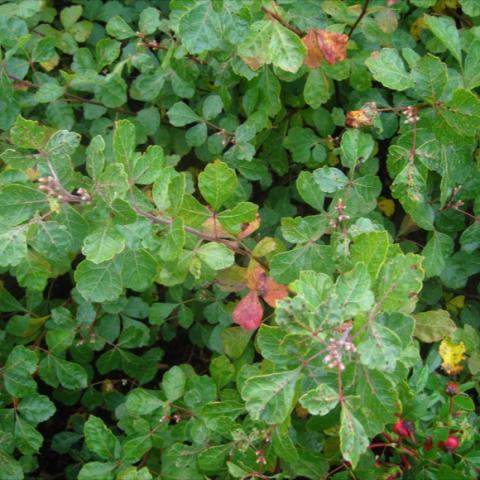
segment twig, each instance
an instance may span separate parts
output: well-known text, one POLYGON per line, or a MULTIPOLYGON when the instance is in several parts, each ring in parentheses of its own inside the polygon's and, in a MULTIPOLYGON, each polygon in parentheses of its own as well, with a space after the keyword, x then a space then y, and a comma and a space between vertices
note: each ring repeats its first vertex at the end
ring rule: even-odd
MULTIPOLYGON (((185 231, 203 240, 215 242, 223 244, 236 253, 250 258, 254 260, 268 271, 268 266, 260 259, 254 255, 252 253, 248 248, 239 246, 237 240, 223 238, 207 234, 197 229, 188 226, 184 226, 185 231)), ((148 212, 141 210, 134 202, 133 208, 136 213, 151 221, 153 224, 171 225, 173 223, 173 219, 154 215, 148 212)))
POLYGON ((277 21, 286 28, 293 32, 294 33, 300 36, 304 36, 305 32, 295 27, 287 22, 281 17, 276 13, 270 10, 263 6, 262 7, 262 11, 268 15, 271 18, 277 21))
POLYGON ((370 0, 364 0, 364 4, 363 5, 362 10, 359 16, 355 22, 350 29, 349 34, 348 34, 350 38, 353 34, 353 33, 367 12, 369 1, 370 0))
MULTIPOLYGON (((73 102, 84 103, 106 107, 103 103, 95 100, 86 98, 73 94, 67 92, 63 94, 64 100, 73 102)), ((41 86, 28 80, 21 79, 13 75, 6 73, 8 77, 15 82, 20 86, 24 86, 28 88, 39 89, 41 86)), ((120 113, 134 116, 137 113, 121 107, 116 107, 112 109, 120 113)))

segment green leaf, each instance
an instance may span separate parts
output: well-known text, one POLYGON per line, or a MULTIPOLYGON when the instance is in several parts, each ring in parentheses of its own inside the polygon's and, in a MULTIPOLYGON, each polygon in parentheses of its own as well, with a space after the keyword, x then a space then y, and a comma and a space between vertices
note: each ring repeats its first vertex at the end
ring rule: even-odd
POLYGON ((146 35, 152 35, 157 29, 160 25, 160 15, 159 11, 155 8, 151 7, 147 7, 140 13, 139 22, 139 28, 142 33, 146 35))
POLYGON ((257 215, 258 210, 258 206, 250 202, 241 202, 231 209, 225 210, 218 215, 217 217, 222 226, 229 232, 235 235, 240 233, 242 224, 247 224, 254 221, 257 215))
POLYGON ((84 243, 82 249, 82 253, 86 256, 87 260, 95 264, 100 264, 112 259, 125 248, 125 240, 121 233, 116 229, 115 225, 105 224, 84 239, 84 243))
POLYGON ((35 94, 35 100, 39 103, 48 103, 53 102, 58 99, 62 97, 65 92, 65 87, 52 82, 53 83, 46 83, 42 84, 35 94))
POLYGON ((113 480, 115 477, 114 472, 117 467, 115 463, 87 462, 83 465, 80 471, 78 476, 78 480, 113 480))
POLYGON ((120 453, 120 445, 118 440, 115 436, 102 420, 94 415, 90 415, 84 426, 85 441, 89 449, 96 454, 103 460, 113 460, 119 457, 120 453))
POLYGON ((400 312, 409 313, 414 310, 418 294, 422 287, 423 272, 422 263, 422 257, 412 254, 398 255, 390 259, 384 264, 379 276, 376 286, 376 298, 381 300, 381 306, 383 311, 388 312, 400 312))
POLYGON ((165 165, 165 156, 162 147, 158 145, 152 145, 147 148, 147 151, 140 156, 136 156, 134 162, 132 174, 136 184, 147 185, 152 183, 161 175, 162 170, 165 165))
POLYGON ((86 164, 86 168, 89 175, 94 179, 95 179, 100 175, 103 170, 105 166, 105 158, 104 154, 105 148, 105 142, 102 136, 98 135, 94 136, 86 150, 87 157, 86 164))
POLYGON ((184 396, 187 378, 183 370, 179 366, 174 366, 167 371, 164 375, 162 381, 162 388, 165 394, 168 401, 173 402, 179 399, 184 396))
POLYGON ((24 229, 17 228, 19 229, 6 230, 5 232, 0 233, 0 266, 5 267, 18 265, 24 260, 27 255, 27 238, 24 229))
POLYGON ((421 58, 417 63, 412 71, 412 80, 413 78, 415 92, 419 97, 433 102, 441 97, 447 84, 448 79, 447 66, 436 57, 430 54, 421 58))
POLYGON ((0 186, 0 224, 11 226, 16 226, 28 220, 44 206, 46 206, 46 197, 42 192, 28 185, 12 183, 0 186))
POLYGON ((56 411, 55 406, 46 395, 32 395, 25 398, 19 403, 18 408, 19 411, 26 420, 35 424, 48 420, 56 411))
POLYGON ((112 301, 118 298, 121 294, 123 290, 121 275, 117 263, 110 261, 99 264, 96 264, 87 260, 83 260, 77 267, 75 271, 74 276, 76 283, 76 287, 80 293, 86 300, 99 303, 107 301, 112 301))
POLYGON ((269 48, 271 53, 271 60, 274 65, 288 72, 297 72, 303 64, 303 62, 306 52, 306 47, 298 36, 290 30, 285 27, 279 22, 272 22, 273 26, 269 48))
POLYGON ((294 406, 293 403, 296 385, 300 373, 299 369, 289 371, 251 377, 247 379, 241 393, 242 397, 246 403, 246 408, 254 420, 261 420, 269 424, 275 424, 283 422, 291 412, 294 406))
POLYGON ((208 132, 207 127, 205 123, 200 123, 187 130, 185 135, 185 139, 188 145, 196 147, 203 145, 207 141, 208 132))
POLYGON ((16 345, 9 354, 5 364, 4 381, 4 385, 7 392, 16 397, 23 398, 35 394, 37 387, 36 383, 32 377, 33 373, 37 370, 38 358, 35 352, 20 345, 16 345))
POLYGON ((457 61, 461 64, 462 60, 461 47, 459 34, 453 19, 449 17, 443 16, 436 17, 425 14, 426 24, 432 32, 449 51, 457 61))
POLYGON ((343 135, 341 141, 341 155, 342 165, 351 169, 355 169, 358 163, 364 162, 369 159, 373 152, 374 146, 375 146, 373 138, 369 135, 357 129, 347 129, 343 135))
POLYGON ((192 8, 185 13, 180 19, 179 26, 179 32, 182 38, 182 42, 188 51, 193 54, 198 54, 210 50, 214 50, 220 46, 221 38, 221 20, 219 14, 214 10, 210 0, 201 0, 194 3, 192 8))
POLYGON ((234 254, 228 247, 221 243, 215 242, 208 242, 210 243, 205 243, 196 250, 198 258, 208 266, 214 270, 220 270, 228 268, 234 264, 234 254))
POLYGON ((306 163, 310 161, 313 154, 315 160, 318 160, 318 163, 322 163, 326 157, 326 153, 323 146, 319 143, 320 139, 310 128, 292 127, 289 131, 283 142, 283 144, 292 154, 294 162, 301 163, 306 163))
POLYGON ((87 373, 83 367, 76 363, 67 361, 58 357, 54 357, 54 366, 56 375, 61 385, 67 389, 72 390, 80 390, 86 388, 88 382, 87 373))
POLYGON ((297 178, 296 183, 296 187, 302 199, 308 204, 314 208, 318 211, 322 211, 324 202, 324 194, 321 190, 312 173, 307 171, 302 171, 297 178))
POLYGON ((300 397, 299 403, 313 415, 325 415, 336 407, 339 401, 339 395, 335 390, 325 383, 321 383, 314 389, 310 390, 300 397))
POLYGON ((201 121, 201 117, 196 114, 186 103, 180 101, 176 103, 169 109, 167 113, 170 123, 175 126, 178 127, 184 126, 188 124, 201 121))
POLYGON ((470 90, 479 86, 480 86, 480 41, 477 41, 472 44, 466 55, 465 60, 464 72, 465 82, 465 87, 470 90))
POLYGON ((305 101, 311 108, 316 109, 328 101, 333 93, 333 83, 321 68, 316 68, 308 73, 303 93, 305 101))
POLYGON ((163 402, 154 392, 144 389, 140 388, 136 388, 128 394, 125 406, 127 410, 130 414, 142 416, 143 415, 148 415, 155 411, 163 406, 163 402))
POLYGON ((412 87, 413 83, 410 74, 406 71, 405 66, 397 50, 392 48, 384 48, 379 52, 373 52, 369 58, 364 62, 372 74, 374 78, 388 88, 399 91, 402 91, 412 87))
POLYGON ((357 263, 352 271, 343 274, 338 277, 335 287, 335 293, 338 297, 343 313, 344 319, 352 318, 362 312, 368 312, 372 307, 374 303, 374 295, 370 288, 371 283, 370 281, 369 272, 365 263, 357 263))
POLYGON ((60 14, 60 20, 66 31, 73 26, 79 19, 82 15, 83 7, 79 5, 63 8, 60 14))
POLYGON ((13 144, 18 147, 37 150, 43 150, 45 147, 52 132, 52 130, 47 127, 40 125, 37 121, 26 119, 20 115, 16 118, 15 122, 10 131, 10 137, 13 144))
POLYGON ((124 288, 129 288, 137 292, 142 292, 148 289, 151 285, 157 273, 157 261, 154 256, 144 249, 135 250, 127 249, 119 256, 119 261, 121 265, 121 273, 122 283, 124 288))
POLYGON ((415 321, 415 328, 414 335, 423 342, 430 343, 440 341, 446 337, 450 337, 457 328, 455 322, 451 319, 448 311, 444 310, 433 310, 435 311, 421 312, 414 315, 415 321))
POLYGON ((287 284, 296 279, 302 270, 307 270, 322 271, 326 273, 331 273, 334 269, 334 261, 332 257, 332 251, 330 246, 326 245, 310 244, 288 251, 275 254, 271 259, 270 270, 272 277, 277 281, 281 283, 287 284))
POLYGON ((129 26, 127 22, 117 15, 116 15, 109 19, 106 26, 106 30, 109 35, 120 40, 124 40, 135 36, 134 30, 129 26))
POLYGON ((379 323, 376 322, 371 325, 366 339, 358 344, 357 350, 360 356, 361 363, 371 369, 375 369, 391 373, 395 370, 396 364, 401 354, 402 344, 400 339, 395 332, 379 323))
POLYGON ((173 261, 178 258, 181 254, 185 243, 185 234, 184 225, 182 219, 178 218, 172 222, 172 223, 169 227, 167 235, 164 238, 162 242, 162 247, 159 253, 161 259, 168 261, 173 261))
POLYGON ((219 95, 208 95, 205 100, 202 107, 202 114, 205 120, 212 120, 218 116, 222 111, 224 107, 222 99, 219 95))
POLYGON ((97 71, 101 71, 104 67, 113 63, 117 59, 120 54, 121 43, 117 41, 107 38, 103 38, 97 42, 95 46, 95 51, 96 67, 97 71))
POLYGON ((437 276, 441 274, 445 267, 447 259, 453 253, 454 247, 454 243, 451 237, 440 232, 434 231, 431 237, 425 246, 422 252, 422 256, 424 257, 424 261, 423 265, 425 270, 425 276, 427 277, 437 276))
POLYGON ((135 131, 135 127, 129 120, 118 120, 116 124, 113 137, 113 147, 116 161, 123 164, 127 172, 130 172, 132 167, 135 151, 136 142, 135 131))
POLYGON ((342 407, 340 426, 340 446, 343 457, 351 463, 353 469, 357 465, 361 455, 366 451, 370 442, 367 437, 363 426, 357 418, 353 414, 345 403, 342 407))
POLYGON ((198 180, 199 189, 203 197, 216 212, 226 201, 232 197, 236 190, 238 181, 234 170, 229 167, 224 163, 218 160, 208 165, 199 175, 198 180))
POLYGON ((20 463, 9 455, 2 451, 0 451, 0 480, 24 480, 24 475, 22 467, 20 463))
POLYGON ((392 416, 392 411, 396 410, 399 402, 397 389, 390 379, 378 370, 370 370, 365 367, 361 367, 357 369, 358 374, 356 390, 361 400, 363 410, 368 417, 369 435, 376 435, 379 431, 383 430, 386 424, 391 422, 392 416))
POLYGON ((437 117, 436 121, 433 125, 433 131, 442 143, 455 143, 458 137, 474 137, 480 128, 480 101, 474 93, 461 89, 455 91, 451 101, 437 109, 437 117))
POLYGON ((344 189, 348 182, 347 176, 340 170, 336 168, 328 167, 323 167, 318 169, 313 172, 313 176, 315 181, 319 186, 322 192, 329 193, 333 193, 338 190, 344 189))
POLYGON ((38 453, 42 445, 43 441, 43 437, 31 424, 24 420, 18 415, 15 420, 15 429, 14 431, 17 449, 23 454, 26 455, 38 453))
POLYGON ((387 257, 390 245, 389 237, 387 231, 383 231, 379 232, 373 232, 363 233, 355 237, 353 244, 350 251, 352 262, 363 262, 367 265, 370 278, 374 281, 378 276, 387 257))

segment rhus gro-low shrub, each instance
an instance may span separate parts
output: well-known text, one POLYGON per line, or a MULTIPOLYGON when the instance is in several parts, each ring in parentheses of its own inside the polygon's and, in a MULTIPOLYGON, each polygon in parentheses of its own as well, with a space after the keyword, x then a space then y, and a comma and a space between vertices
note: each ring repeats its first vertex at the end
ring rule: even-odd
POLYGON ((480 96, 480 1, 474 0, 174 0, 0 0, 0 480, 226 480, 233 479, 392 480, 476 480, 480 468, 479 408, 480 350, 480 96))

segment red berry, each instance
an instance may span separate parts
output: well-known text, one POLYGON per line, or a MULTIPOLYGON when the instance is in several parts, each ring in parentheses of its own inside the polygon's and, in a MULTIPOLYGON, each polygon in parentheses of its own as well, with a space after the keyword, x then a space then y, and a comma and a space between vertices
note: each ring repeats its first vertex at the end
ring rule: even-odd
POLYGON ((460 393, 459 392, 458 384, 453 382, 448 382, 445 387, 445 392, 450 396, 454 396, 460 393))
POLYGON ((459 442, 458 438, 452 435, 450 435, 444 443, 444 449, 448 451, 452 451, 458 448, 460 443, 459 442))
POLYGON ((406 422, 404 419, 400 418, 393 426, 393 431, 398 435, 401 437, 406 437, 410 436, 411 423, 410 422, 406 422))
POLYGON ((432 449, 433 447, 432 437, 430 436, 426 438, 423 446, 424 450, 428 451, 432 449))

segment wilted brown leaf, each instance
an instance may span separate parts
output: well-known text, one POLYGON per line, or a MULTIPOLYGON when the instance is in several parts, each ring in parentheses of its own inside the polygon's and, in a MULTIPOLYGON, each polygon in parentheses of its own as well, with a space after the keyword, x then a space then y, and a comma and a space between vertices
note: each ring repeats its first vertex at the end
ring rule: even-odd
POLYGON ((346 122, 345 120, 347 126, 353 128, 358 128, 366 126, 371 126, 373 122, 373 118, 364 110, 356 110, 347 112, 346 117, 346 122))

